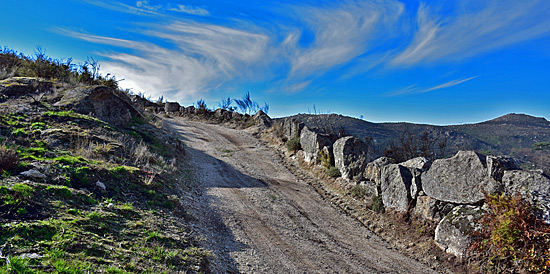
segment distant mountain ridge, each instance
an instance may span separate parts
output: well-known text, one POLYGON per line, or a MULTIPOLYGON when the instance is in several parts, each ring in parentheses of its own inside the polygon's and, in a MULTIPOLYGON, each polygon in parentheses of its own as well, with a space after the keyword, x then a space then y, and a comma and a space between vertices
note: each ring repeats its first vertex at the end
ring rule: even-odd
POLYGON ((514 157, 525 165, 533 167, 541 167, 550 168, 550 157, 548 151, 535 151, 532 145, 542 142, 550 143, 550 122, 542 117, 536 117, 524 114, 511 113, 484 122, 468 124, 441 126, 400 122, 401 123, 375 123, 336 114, 324 114, 320 115, 300 114, 288 117, 302 122, 308 127, 322 131, 336 132, 344 130, 346 134, 362 139, 372 138, 376 148, 381 155, 391 140, 397 141, 404 133, 419 136, 426 131, 431 138, 446 139, 447 143, 445 155, 450 156, 460 150, 475 150, 484 154, 507 155, 514 157))

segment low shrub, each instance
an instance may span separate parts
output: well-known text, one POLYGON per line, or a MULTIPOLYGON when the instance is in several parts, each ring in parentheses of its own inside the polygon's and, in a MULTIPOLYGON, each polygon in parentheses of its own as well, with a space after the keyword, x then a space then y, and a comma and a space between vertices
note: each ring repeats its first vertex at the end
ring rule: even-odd
POLYGON ((300 138, 298 137, 294 137, 296 138, 291 139, 286 142, 286 147, 288 151, 295 152, 301 149, 300 140, 300 138))
POLYGON ((511 196, 503 194, 485 194, 485 200, 489 208, 481 221, 482 227, 481 231, 474 233, 474 240, 470 250, 477 251, 478 265, 473 267, 479 267, 478 272, 503 273, 547 273, 550 269, 550 227, 534 215, 532 206, 518 194, 511 196))
POLYGON ((371 208, 374 212, 378 213, 382 213, 386 210, 385 209, 383 202, 382 197, 378 195, 379 196, 374 196, 373 195, 371 203, 372 202, 371 208))
POLYGON ((350 192, 350 193, 354 198, 359 199, 364 197, 368 195, 368 191, 363 187, 358 184, 357 184, 353 186, 350 192))
POLYGON ((342 176, 341 175, 340 170, 336 167, 332 166, 334 167, 331 167, 326 170, 326 174, 329 176, 334 178, 342 176))

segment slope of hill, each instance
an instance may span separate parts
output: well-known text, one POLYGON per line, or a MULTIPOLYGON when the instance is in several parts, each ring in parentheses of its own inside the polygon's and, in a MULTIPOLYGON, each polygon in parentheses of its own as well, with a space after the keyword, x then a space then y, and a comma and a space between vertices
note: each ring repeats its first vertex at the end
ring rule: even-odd
POLYGON ((188 222, 191 217, 180 201, 181 194, 190 190, 192 179, 186 162, 182 143, 170 132, 162 128, 153 117, 144 116, 131 105, 123 92, 104 86, 71 85, 33 77, 14 77, 0 82, 0 273, 191 273, 207 271, 207 261, 211 254, 200 247, 198 240, 192 237, 188 222))
MULTIPOLYGON (((372 138, 378 154, 382 155, 384 151, 392 140, 398 142, 401 136, 413 135, 417 137, 426 131, 432 140, 446 140, 446 147, 443 157, 452 155, 459 150, 475 150, 487 154, 509 155, 518 159, 528 166, 550 168, 550 159, 547 152, 533 149, 533 145, 537 143, 550 143, 550 122, 544 118, 512 113, 488 121, 472 124, 441 126, 407 123, 374 123, 350 117, 335 114, 323 115, 315 115, 299 114, 291 117, 303 122, 306 126, 326 132, 333 132, 337 133, 343 131, 347 134, 352 135, 361 139, 372 138)), ((437 142, 432 143, 435 147, 437 142)))

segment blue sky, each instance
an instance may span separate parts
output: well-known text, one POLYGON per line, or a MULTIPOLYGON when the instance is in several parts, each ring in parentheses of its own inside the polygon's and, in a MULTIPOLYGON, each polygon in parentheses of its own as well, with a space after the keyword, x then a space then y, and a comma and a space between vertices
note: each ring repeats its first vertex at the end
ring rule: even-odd
POLYGON ((276 117, 310 112, 337 113, 377 122, 402 121, 438 124, 451 124, 477 122, 513 112, 550 118, 550 2, 546 0, 510 1, 506 0, 414 1, 375 0, 359 1, 192 1, 141 1, 53 0, 47 1, 3 0, 0 21, 0 44, 27 54, 33 54, 40 45, 49 57, 66 59, 72 57, 77 63, 92 57, 100 62, 102 73, 116 75, 122 87, 156 98, 162 95, 166 99, 188 105, 202 98, 213 109, 223 97, 240 98, 248 90, 255 101, 270 104, 270 116, 276 117))

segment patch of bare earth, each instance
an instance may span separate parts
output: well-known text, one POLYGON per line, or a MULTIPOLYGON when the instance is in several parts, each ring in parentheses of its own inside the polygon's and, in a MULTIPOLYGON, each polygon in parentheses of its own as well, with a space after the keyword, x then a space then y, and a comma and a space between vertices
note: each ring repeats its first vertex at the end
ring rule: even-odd
POLYGON ((394 247, 372 232, 356 218, 346 214, 331 198, 328 191, 316 190, 314 177, 288 160, 275 150, 245 131, 225 128, 221 126, 188 121, 180 118, 173 118, 165 121, 180 133, 188 147, 188 152, 194 163, 199 184, 199 197, 188 197, 188 206, 197 218, 195 229, 205 238, 205 247, 214 251, 216 257, 210 266, 213 273, 436 273, 431 268, 397 251, 394 247))

